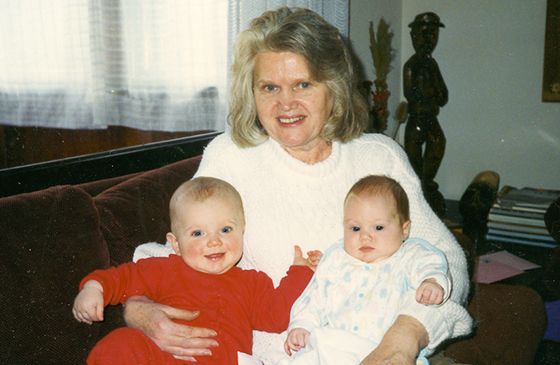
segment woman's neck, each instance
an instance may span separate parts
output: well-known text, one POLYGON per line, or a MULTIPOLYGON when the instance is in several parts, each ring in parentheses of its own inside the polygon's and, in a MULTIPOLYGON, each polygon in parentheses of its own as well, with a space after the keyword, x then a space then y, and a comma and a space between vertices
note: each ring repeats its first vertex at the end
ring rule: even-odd
POLYGON ((310 165, 318 163, 327 159, 330 155, 332 151, 332 142, 328 141, 321 141, 316 145, 311 148, 295 148, 283 147, 291 156, 298 160, 310 165))

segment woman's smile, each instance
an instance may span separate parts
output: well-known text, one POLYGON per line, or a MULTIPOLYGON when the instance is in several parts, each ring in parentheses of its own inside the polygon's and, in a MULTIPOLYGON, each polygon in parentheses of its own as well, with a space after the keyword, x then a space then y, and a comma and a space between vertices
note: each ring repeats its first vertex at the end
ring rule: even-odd
POLYGON ((281 124, 288 125, 292 125, 298 122, 302 122, 305 118, 304 116, 299 116, 295 117, 279 117, 278 119, 281 124))

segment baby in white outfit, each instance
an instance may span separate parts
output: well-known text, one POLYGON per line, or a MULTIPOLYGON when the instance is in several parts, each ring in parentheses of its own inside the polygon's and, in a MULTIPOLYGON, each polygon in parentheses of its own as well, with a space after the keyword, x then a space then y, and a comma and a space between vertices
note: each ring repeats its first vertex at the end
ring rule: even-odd
MULTIPOLYGON (((312 280, 292 308, 288 335, 284 347, 291 358, 279 364, 349 364, 359 364, 380 342, 385 333, 400 313, 400 309, 412 301, 427 305, 440 305, 448 298, 451 287, 445 255, 423 239, 409 238, 410 226, 408 199, 400 184, 388 177, 371 175, 359 180, 351 189, 344 200, 344 238, 333 245, 325 252, 312 280)), ((418 365, 428 363, 422 352, 417 361, 418 365)))

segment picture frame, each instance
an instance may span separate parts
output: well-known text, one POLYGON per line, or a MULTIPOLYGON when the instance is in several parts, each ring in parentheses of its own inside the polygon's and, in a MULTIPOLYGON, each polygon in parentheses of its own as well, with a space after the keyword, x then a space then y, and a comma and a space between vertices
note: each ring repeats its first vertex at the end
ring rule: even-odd
POLYGON ((542 99, 543 102, 560 102, 560 0, 547 0, 545 37, 544 62, 543 70, 542 99))

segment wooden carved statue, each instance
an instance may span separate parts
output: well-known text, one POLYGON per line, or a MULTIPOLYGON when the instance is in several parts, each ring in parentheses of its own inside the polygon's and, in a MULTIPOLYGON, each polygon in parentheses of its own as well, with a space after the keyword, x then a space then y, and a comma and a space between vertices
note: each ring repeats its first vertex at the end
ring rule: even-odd
POLYGON ((445 27, 436 13, 428 12, 417 15, 413 22, 409 24, 412 41, 415 52, 403 66, 403 85, 404 95, 408 102, 408 110, 409 116, 405 131, 405 150, 415 171, 418 175, 422 182, 424 193, 433 210, 441 217, 445 212, 445 202, 434 179, 441 163, 445 151, 446 139, 437 117, 440 109, 448 102, 448 91, 437 63, 432 57, 432 53, 437 44, 439 35, 439 27, 445 27))

